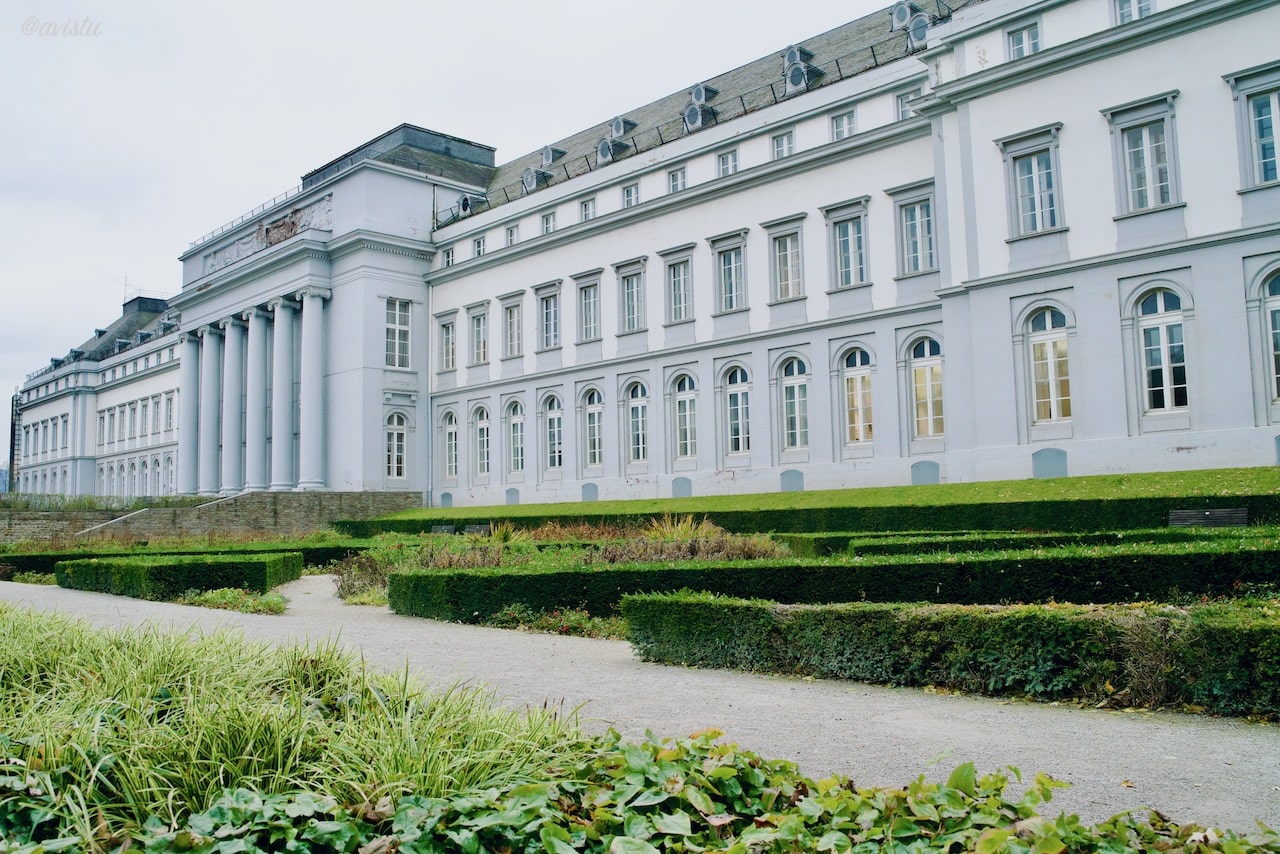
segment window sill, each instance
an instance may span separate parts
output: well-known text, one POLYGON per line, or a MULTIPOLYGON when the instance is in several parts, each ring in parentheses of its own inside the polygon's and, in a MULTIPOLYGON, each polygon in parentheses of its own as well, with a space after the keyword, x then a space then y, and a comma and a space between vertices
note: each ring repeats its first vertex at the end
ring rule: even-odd
POLYGON ((500 357, 499 361, 504 362, 519 360, 523 359, 524 355, 523 353, 514 353, 500 357))
POLYGON ((645 334, 648 330, 646 326, 638 329, 619 331, 616 335, 617 338, 625 338, 631 336, 636 336, 645 334))
POLYGON ((535 354, 540 354, 554 352, 558 352, 562 351, 562 346, 558 344, 553 346, 543 347, 535 350, 535 354))
POLYGON ((1262 183, 1236 190, 1238 195, 1247 195, 1247 194, 1280 188, 1280 180, 1270 181, 1271 182, 1262 183))
POLYGON ((935 267, 918 271, 900 273, 894 277, 894 281, 900 281, 912 279, 939 273, 939 268, 935 267))
POLYGON ((776 299, 767 303, 768 306, 775 306, 782 305, 805 301, 808 298, 803 294, 800 295, 786 298, 776 299))
POLYGON ((1050 235, 1065 233, 1069 231, 1069 227, 1064 226, 1045 229, 1018 235, 1013 237, 1008 238, 1004 241, 1009 244, 1030 240, 1050 235))
POLYGON ((833 295, 854 292, 874 286, 872 282, 857 282, 852 284, 829 289, 824 292, 828 295, 833 295))
POLYGON ((727 454, 723 463, 723 468, 729 469, 744 468, 750 467, 751 463, 750 451, 744 451, 727 454))
POLYGON ((490 363, 487 359, 486 361, 469 363, 465 366, 469 369, 473 368, 477 368, 488 367, 490 363))
POLYGON ((1171 210, 1182 209, 1186 207, 1186 202, 1173 203, 1150 207, 1139 210, 1126 212, 1113 217, 1113 221, 1120 221, 1171 210))
POLYGON ((713 317, 722 317, 736 315, 745 313, 749 311, 749 306, 742 307, 716 312, 711 315, 713 317))
POLYGON ((575 344, 580 345, 590 344, 595 343, 599 343, 602 339, 598 336, 595 337, 580 339, 575 342, 575 344))
POLYGON ((847 459, 870 458, 873 454, 873 440, 870 439, 855 443, 847 443, 843 445, 842 458, 847 459))
POLYGON ((664 328, 670 328, 688 325, 694 323, 694 318, 690 317, 682 320, 670 320, 663 324, 664 328))
POLYGON ((455 367, 451 368, 445 368, 437 370, 436 373, 437 375, 452 374, 456 374, 458 368, 455 367))
POLYGON ((1036 422, 1030 425, 1029 438, 1030 442, 1047 441, 1055 441, 1072 438, 1074 434, 1071 419, 1060 419, 1062 420, 1036 422))

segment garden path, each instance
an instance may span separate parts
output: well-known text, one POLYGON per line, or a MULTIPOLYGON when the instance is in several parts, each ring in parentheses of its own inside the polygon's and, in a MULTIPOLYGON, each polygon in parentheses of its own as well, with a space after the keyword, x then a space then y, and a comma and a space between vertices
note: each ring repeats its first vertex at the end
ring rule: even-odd
POLYGON ((1014 765, 1028 775, 1043 770, 1073 785, 1057 794, 1046 812, 1070 811, 1093 823, 1125 809, 1155 808, 1177 821, 1194 821, 1244 832, 1256 830, 1255 818, 1280 828, 1280 726, 1171 713, 1119 712, 878 687, 840 681, 802 679, 646 664, 636 659, 625 642, 522 633, 398 616, 383 608, 347 606, 334 596, 331 577, 313 575, 282 588, 291 601, 285 616, 257 616, 136 600, 51 587, 0 582, 0 599, 44 611, 55 611, 105 627, 155 623, 203 632, 232 626, 250 638, 279 643, 336 641, 360 653, 371 668, 392 671, 406 667, 441 689, 457 682, 487 686, 504 702, 517 705, 562 704, 568 710, 579 708, 585 728, 597 732, 611 726, 628 736, 681 736, 711 726, 725 730, 726 738, 768 757, 793 759, 811 777, 840 772, 862 785, 902 785, 921 774, 944 780, 953 765, 972 760, 981 772, 1014 765))

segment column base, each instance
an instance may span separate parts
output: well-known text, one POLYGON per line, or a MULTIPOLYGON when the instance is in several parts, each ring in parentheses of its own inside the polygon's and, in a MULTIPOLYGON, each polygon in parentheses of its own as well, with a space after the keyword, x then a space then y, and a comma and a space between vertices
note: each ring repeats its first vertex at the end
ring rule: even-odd
POLYGON ((277 483, 274 482, 268 487, 268 491, 273 492, 289 492, 294 491, 295 487, 293 483, 277 483))
POLYGON ((221 497, 233 497, 241 494, 243 490, 239 487, 224 487, 217 493, 221 497))
POLYGON ((319 491, 324 491, 328 488, 322 481, 302 481, 293 490, 298 492, 319 491))
POLYGON ((267 484, 258 484, 246 484, 242 490, 242 494, 245 493, 265 491, 268 489, 267 484))

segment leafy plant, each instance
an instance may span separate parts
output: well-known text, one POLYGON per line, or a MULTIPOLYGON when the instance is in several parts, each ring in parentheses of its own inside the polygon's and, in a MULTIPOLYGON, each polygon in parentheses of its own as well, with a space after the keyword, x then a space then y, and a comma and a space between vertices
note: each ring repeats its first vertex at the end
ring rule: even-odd
POLYGON ((287 601, 283 595, 277 592, 257 593, 238 588, 221 588, 207 591, 191 590, 174 600, 179 604, 257 614, 281 615, 285 613, 287 601))
POLYGON ((606 617, 593 616, 583 609, 566 608, 547 611, 537 611, 521 603, 516 603, 502 609, 480 623, 492 627, 555 634, 594 638, 624 639, 626 634, 625 621, 616 616, 606 617))

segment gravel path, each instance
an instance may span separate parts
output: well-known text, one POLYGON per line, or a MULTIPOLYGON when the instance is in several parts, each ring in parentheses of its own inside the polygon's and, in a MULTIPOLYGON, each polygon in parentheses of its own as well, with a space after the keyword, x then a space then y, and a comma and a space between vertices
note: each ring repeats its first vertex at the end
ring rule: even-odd
POLYGON ((42 586, 0 582, 0 600, 75 616, 104 627, 151 623, 203 630, 237 626, 245 636, 272 642, 320 642, 332 637, 362 654, 369 667, 391 671, 406 667, 440 688, 459 682, 489 686, 504 702, 516 705, 560 704, 578 709, 587 729, 597 732, 611 726, 634 738, 649 730, 661 736, 685 735, 712 725, 724 730, 727 738, 770 758, 790 758, 812 777, 841 772, 860 784, 900 786, 922 773, 943 780, 956 764, 972 760, 982 772, 1013 765, 1029 776, 1042 769, 1073 786, 1056 794, 1048 812, 1071 811, 1094 823, 1122 810, 1154 807, 1178 822, 1194 821, 1246 832, 1256 830, 1255 818, 1280 828, 1280 727, 1181 714, 1093 710, 869 686, 850 682, 800 679, 646 664, 635 659, 627 643, 504 631, 397 616, 384 609, 347 606, 334 596, 331 577, 306 577, 281 589, 291 601, 285 616, 258 616, 149 602, 42 586))

